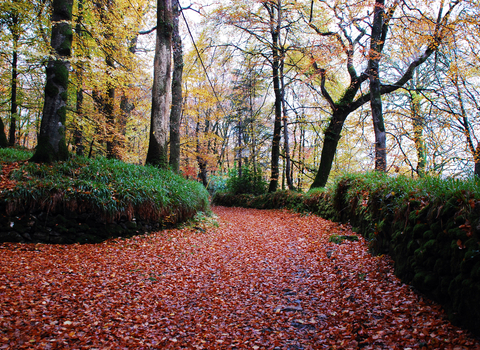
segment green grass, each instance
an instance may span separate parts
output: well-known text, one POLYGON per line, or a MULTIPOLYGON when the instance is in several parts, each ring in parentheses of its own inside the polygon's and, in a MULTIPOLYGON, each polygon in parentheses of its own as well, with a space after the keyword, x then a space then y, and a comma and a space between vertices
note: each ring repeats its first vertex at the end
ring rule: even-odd
POLYGON ((189 181, 170 171, 160 170, 151 166, 140 166, 103 158, 89 159, 82 157, 73 157, 67 161, 48 164, 27 163, 12 172, 11 178, 18 182, 13 190, 5 190, 0 193, 0 201, 7 204, 9 215, 27 208, 34 210, 86 212, 97 213, 108 220, 114 220, 125 216, 129 221, 133 218, 144 220, 168 223, 177 223, 195 215, 199 211, 209 211, 208 193, 200 183, 189 181))
POLYGON ((4 162, 25 161, 32 157, 33 153, 32 151, 23 149, 11 148, 0 148, 0 163, 4 162))

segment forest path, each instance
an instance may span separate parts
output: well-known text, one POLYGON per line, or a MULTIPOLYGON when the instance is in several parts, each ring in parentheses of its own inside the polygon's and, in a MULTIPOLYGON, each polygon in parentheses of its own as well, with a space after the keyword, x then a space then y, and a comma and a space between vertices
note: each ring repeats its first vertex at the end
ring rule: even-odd
POLYGON ((448 322, 440 307, 416 294, 394 276, 391 261, 386 257, 372 257, 367 251, 367 243, 360 237, 358 242, 332 243, 328 241, 332 234, 354 234, 346 227, 320 218, 281 211, 261 211, 252 209, 213 207, 220 224, 218 228, 200 229, 189 228, 163 231, 130 239, 117 239, 94 245, 53 246, 48 245, 0 244, 0 349, 84 349, 98 348, 159 349, 307 349, 352 348, 377 349, 434 348, 469 349, 480 348, 479 343, 448 322))

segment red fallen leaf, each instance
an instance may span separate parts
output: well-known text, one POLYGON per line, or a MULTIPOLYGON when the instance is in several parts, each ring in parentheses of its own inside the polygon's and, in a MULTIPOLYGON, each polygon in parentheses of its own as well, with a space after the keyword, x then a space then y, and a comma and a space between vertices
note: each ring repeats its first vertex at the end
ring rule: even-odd
POLYGON ((457 241, 457 245, 459 248, 460 249, 465 249, 465 245, 463 243, 459 238, 457 241))
POLYGON ((306 348, 356 348, 360 346, 374 348, 417 348, 420 342, 436 347, 439 338, 448 339, 448 346, 478 347, 479 343, 446 321, 440 307, 418 296, 394 277, 392 263, 387 256, 371 257, 364 239, 334 247, 327 241, 331 234, 352 234, 349 228, 312 216, 307 217, 283 211, 266 211, 218 207, 213 209, 219 217, 220 226, 201 233, 187 229, 168 230, 142 237, 120 240, 113 239, 98 245, 42 246, 40 250, 26 249, 28 245, 0 244, 0 286, 9 286, 0 293, 1 336, 9 340, 8 348, 20 348, 32 338, 38 340, 28 348, 43 349, 42 341, 51 344, 51 348, 174 348, 209 348, 253 347, 268 348, 294 346, 306 348), (298 312, 276 312, 279 305, 295 306, 298 312), (37 319, 40 314, 42 325, 42 338, 37 337, 39 327, 37 319), (333 259, 326 259, 328 251, 333 259))

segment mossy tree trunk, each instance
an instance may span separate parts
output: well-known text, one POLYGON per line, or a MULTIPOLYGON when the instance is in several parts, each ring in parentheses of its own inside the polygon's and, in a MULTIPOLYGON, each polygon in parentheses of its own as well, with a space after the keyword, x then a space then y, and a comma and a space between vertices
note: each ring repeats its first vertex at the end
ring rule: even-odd
POLYGON ((183 59, 182 41, 179 31, 179 18, 181 9, 178 0, 174 0, 173 11, 173 57, 174 67, 172 81, 172 105, 170 115, 170 152, 169 165, 173 171, 178 172, 180 167, 180 126, 183 100, 182 91, 183 59))
POLYGON ((37 162, 50 162, 58 160, 64 160, 68 158, 68 151, 65 139, 65 131, 66 109, 68 93, 69 68, 70 64, 68 59, 71 53, 72 39, 72 24, 71 26, 73 0, 52 0, 52 12, 51 19, 52 23, 51 44, 53 51, 48 62, 46 73, 45 97, 42 118, 36 151, 31 160, 37 162))
POLYGON ((168 146, 167 142, 168 128, 171 100, 171 70, 172 48, 173 19, 172 6, 172 0, 157 0, 157 26, 156 43, 154 63, 154 79, 152 91, 152 103, 149 145, 146 159, 146 163, 162 168, 168 168, 168 146))

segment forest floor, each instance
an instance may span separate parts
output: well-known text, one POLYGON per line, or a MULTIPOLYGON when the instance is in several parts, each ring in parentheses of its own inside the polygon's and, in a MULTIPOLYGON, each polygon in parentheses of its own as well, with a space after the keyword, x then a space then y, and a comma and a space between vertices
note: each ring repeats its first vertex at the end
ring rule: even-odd
POLYGON ((219 227, 173 229, 127 239, 116 239, 89 245, 0 244, 0 349, 303 349, 480 349, 480 343, 463 330, 451 325, 439 306, 418 294, 394 276, 391 260, 386 256, 374 257, 369 254, 365 240, 360 237, 358 242, 345 241, 341 244, 329 242, 331 234, 353 235, 348 227, 315 217, 281 211, 262 211, 250 209, 214 207, 214 212, 218 215, 219 227))

